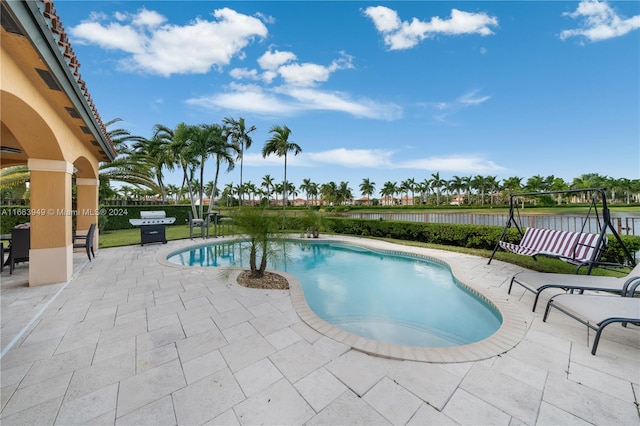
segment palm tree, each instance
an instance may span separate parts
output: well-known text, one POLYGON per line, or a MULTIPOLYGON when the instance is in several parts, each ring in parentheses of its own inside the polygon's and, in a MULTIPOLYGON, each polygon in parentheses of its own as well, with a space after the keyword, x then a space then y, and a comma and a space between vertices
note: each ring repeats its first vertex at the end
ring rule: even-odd
POLYGON ((308 178, 304 179, 301 185, 300 186, 300 190, 302 190, 306 195, 306 201, 307 207, 309 204, 310 192, 312 185, 313 187, 313 182, 308 178))
POLYGON ((173 170, 174 160, 168 147, 170 142, 163 138, 155 135, 150 139, 140 138, 133 144, 129 158, 140 162, 140 163, 149 165, 155 177, 160 193, 163 202, 166 202, 166 198, 167 192, 164 183, 164 176, 163 169, 173 170))
POLYGON ((397 183, 388 181, 383 184, 383 187, 380 192, 382 197, 387 199, 387 205, 392 204, 393 204, 393 198, 395 194, 397 191, 397 183), (388 200, 390 196, 391 200, 388 200))
POLYGON ((338 200, 341 205, 353 199, 352 189, 348 187, 348 182, 346 182, 342 181, 338 187, 337 192, 338 200))
MULTIPOLYGON (((230 138, 238 153, 237 158, 235 159, 240 159, 240 187, 243 188, 243 160, 244 150, 250 148, 252 141, 249 133, 256 131, 256 127, 253 125, 247 128, 245 123, 245 119, 241 117, 237 120, 230 117, 225 117, 223 120, 226 135, 230 138)), ((240 202, 242 205, 243 195, 241 191, 240 196, 240 202)))
POLYGON ((450 192, 455 191, 457 194, 457 201, 458 205, 459 205, 463 204, 460 202, 461 198, 461 192, 463 188, 464 190, 464 183, 462 178, 454 175, 450 181, 449 182, 449 190, 450 192))
POLYGON ((274 135, 268 140, 266 142, 262 150, 263 159, 270 155, 275 154, 279 157, 284 157, 284 183, 285 181, 283 196, 283 210, 286 209, 287 191, 287 153, 292 152, 297 156, 302 150, 300 146, 294 142, 289 141, 289 138, 291 131, 287 126, 273 125, 269 132, 274 135))
POLYGON ((431 188, 435 190, 436 194, 436 205, 440 205, 440 202, 441 190, 446 184, 446 180, 441 179, 440 176, 439 172, 434 173, 436 174, 431 174, 432 177, 431 182, 431 188))
POLYGON ((265 187, 268 204, 270 204, 270 199, 272 191, 274 188, 274 178, 268 174, 263 177, 263 179, 261 185, 264 189, 265 187))
POLYGON ((371 182, 369 178, 364 178, 362 182, 359 186, 361 193, 367 197, 367 205, 370 205, 370 196, 374 194, 375 192, 375 182, 371 182))
POLYGON ((338 187, 335 182, 331 181, 320 186, 320 193, 322 197, 323 201, 331 205, 337 204, 338 198, 338 187))

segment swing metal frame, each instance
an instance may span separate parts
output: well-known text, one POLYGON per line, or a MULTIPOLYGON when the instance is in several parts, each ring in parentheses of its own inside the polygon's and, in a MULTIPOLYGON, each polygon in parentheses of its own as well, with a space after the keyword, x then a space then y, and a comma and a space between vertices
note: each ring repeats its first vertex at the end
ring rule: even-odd
MULTIPOLYGON (((586 216, 582 224, 580 232, 584 232, 586 226, 590 218, 592 211, 595 215, 598 231, 598 239, 595 246, 599 248, 606 239, 607 230, 610 230, 611 233, 621 246, 630 265, 634 267, 636 264, 635 258, 631 254, 612 224, 606 197, 606 188, 588 188, 586 189, 572 189, 555 191, 533 192, 515 193, 510 195, 510 207, 508 220, 498 241, 495 246, 488 263, 490 264, 500 246, 500 242, 503 242, 509 228, 514 226, 522 238, 525 229, 520 220, 520 214, 517 199, 521 197, 546 195, 561 194, 591 193, 591 202, 586 216), (597 195, 600 195, 602 206, 602 221, 597 208, 597 195)), ((598 266, 621 267, 626 265, 598 261, 599 255, 598 250, 594 251, 592 259, 588 262, 579 264, 576 269, 576 274, 582 266, 587 266, 587 274, 590 274, 594 266, 598 266)), ((536 256, 532 256, 536 261, 536 256)))

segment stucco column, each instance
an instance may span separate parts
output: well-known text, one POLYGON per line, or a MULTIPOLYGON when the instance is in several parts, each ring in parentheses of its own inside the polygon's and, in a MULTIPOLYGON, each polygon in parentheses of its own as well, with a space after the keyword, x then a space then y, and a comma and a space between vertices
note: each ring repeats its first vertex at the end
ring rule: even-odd
MULTIPOLYGON (((80 178, 76 178, 77 213, 76 234, 86 234, 91 224, 95 223, 97 228, 98 222, 98 195, 99 183, 98 179, 80 178)), ((96 228, 94 235, 94 250, 97 251, 98 245, 98 232, 96 228)))
POLYGON ((73 272, 72 233, 72 181, 73 165, 66 161, 30 158, 27 163, 30 171, 30 206, 32 213, 30 218, 31 226, 31 241, 29 259, 29 285, 33 286, 65 282, 71 278, 73 272))

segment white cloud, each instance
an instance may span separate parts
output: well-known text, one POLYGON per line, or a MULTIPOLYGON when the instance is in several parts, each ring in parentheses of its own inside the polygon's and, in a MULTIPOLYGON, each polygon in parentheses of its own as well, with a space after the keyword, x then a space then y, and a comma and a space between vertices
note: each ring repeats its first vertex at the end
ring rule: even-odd
POLYGON ((235 68, 230 71, 229 74, 232 78, 237 79, 243 79, 256 80, 258 79, 258 75, 257 70, 253 69, 250 70, 245 68, 235 68))
POLYGON ((188 99, 186 103, 212 109, 232 110, 242 113, 253 113, 268 117, 281 116, 291 116, 304 111, 334 111, 347 113, 358 118, 393 120, 399 118, 402 114, 402 110, 398 105, 379 103, 365 98, 353 100, 343 93, 322 91, 318 89, 289 86, 280 86, 272 88, 264 88, 254 85, 230 84, 225 92, 205 97, 188 99))
POLYGON ((166 22, 166 18, 162 15, 157 12, 148 10, 143 7, 138 14, 134 15, 132 20, 132 24, 136 26, 145 26, 150 28, 154 28, 166 22))
POLYGON ((307 158, 314 163, 330 164, 353 168, 387 168, 392 165, 390 159, 393 154, 393 151, 374 149, 376 150, 355 149, 340 148, 326 151, 306 154, 307 158))
POLYGON ((591 1, 583 0, 574 12, 564 13, 563 16, 568 16, 575 19, 583 18, 579 29, 565 30, 560 33, 560 37, 563 41, 571 37, 577 37, 581 36, 592 42, 600 41, 625 35, 630 32, 640 28, 640 15, 636 15, 626 19, 618 15, 607 2, 591 1))
POLYGON ((241 14, 228 8, 214 10, 214 21, 197 18, 188 24, 182 26, 165 23, 167 19, 156 12, 142 9, 136 14, 116 14, 116 19, 121 22, 102 23, 97 15, 91 15, 89 20, 71 28, 68 32, 80 43, 94 43, 106 49, 121 50, 129 55, 119 63, 124 69, 139 71, 166 76, 173 74, 204 73, 215 67, 228 65, 232 57, 242 55, 242 49, 256 38, 265 38, 269 31, 259 19, 241 14))
POLYGON ((479 174, 499 172, 505 170, 505 168, 496 164, 493 161, 487 160, 480 156, 472 155, 451 155, 453 156, 431 157, 408 161, 398 164, 398 168, 408 169, 431 170, 436 170, 446 172, 472 174, 479 174))
POLYGON ((478 13, 468 12, 452 9, 450 18, 445 20, 435 16, 429 21, 424 21, 414 18, 410 21, 401 21, 396 11, 383 6, 365 8, 364 14, 372 20, 376 28, 384 37, 385 45, 391 50, 399 50, 412 48, 425 38, 432 37, 439 34, 446 35, 478 34, 484 36, 493 34, 492 27, 498 27, 498 19, 485 13, 478 13))
MULTIPOLYGON (((296 156, 287 156, 287 164, 296 167, 319 167, 328 165, 352 168, 393 170, 393 169, 407 169, 437 171, 446 173, 473 174, 487 174, 504 172, 505 168, 477 154, 463 154, 422 158, 406 161, 396 161, 392 158, 397 152, 383 149, 359 149, 337 148, 331 150, 316 152, 303 152, 296 156)), ((270 156, 265 159, 258 153, 246 153, 243 163, 247 166, 262 167, 266 165, 281 166, 284 160, 275 156, 270 156)))
POLYGON ((298 59, 294 53, 286 51, 280 51, 276 49, 274 52, 270 50, 264 53, 257 61, 259 65, 262 69, 269 70, 275 70, 279 67, 289 62, 298 59))
POLYGON ((393 104, 379 103, 366 98, 355 99, 348 94, 318 89, 316 86, 329 80, 331 74, 337 70, 353 68, 353 58, 344 52, 340 52, 340 56, 328 65, 293 62, 298 58, 294 53, 269 50, 258 59, 259 66, 266 70, 260 75, 257 70, 235 69, 229 73, 233 78, 240 79, 260 80, 270 86, 278 76, 282 78, 282 82, 271 87, 263 87, 256 85, 231 84, 225 88, 226 92, 188 100, 189 104, 215 109, 230 109, 243 113, 254 113, 271 117, 281 115, 289 116, 304 111, 334 111, 347 113, 358 118, 393 120, 399 118, 402 114, 401 108, 393 104))
POLYGON ((433 117, 436 120, 442 122, 449 122, 450 117, 462 110, 468 108, 482 104, 491 99, 491 96, 478 94, 479 90, 474 90, 468 92, 453 100, 449 101, 441 101, 421 104, 420 106, 425 106, 434 110, 435 110, 433 117))

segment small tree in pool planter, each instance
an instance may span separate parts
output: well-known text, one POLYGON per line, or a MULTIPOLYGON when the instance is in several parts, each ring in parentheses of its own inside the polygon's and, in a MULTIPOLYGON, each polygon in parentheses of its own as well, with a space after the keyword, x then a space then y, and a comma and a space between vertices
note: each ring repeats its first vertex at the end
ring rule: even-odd
POLYGON ((278 222, 275 216, 268 215, 264 209, 252 207, 240 207, 233 215, 234 221, 234 225, 239 227, 242 233, 246 235, 250 243, 250 272, 252 278, 262 278, 266 269, 269 258, 282 256, 282 244, 275 248, 275 243, 281 240, 278 230, 278 222))

